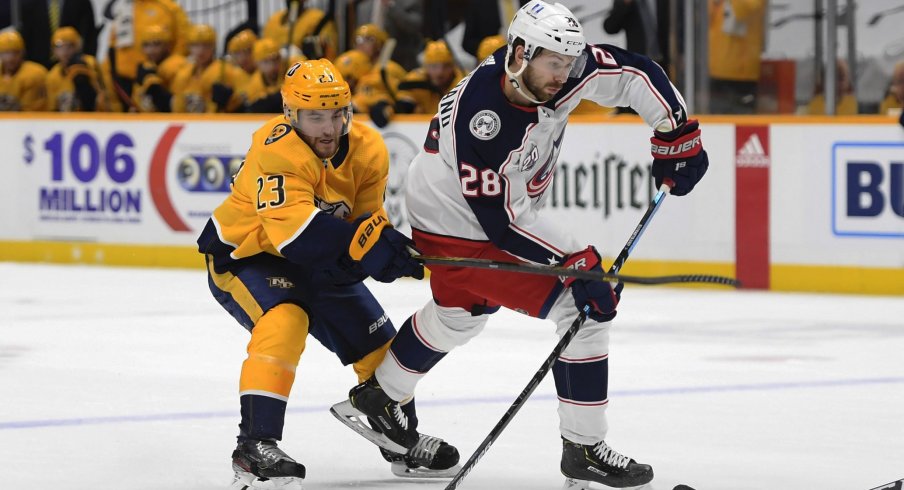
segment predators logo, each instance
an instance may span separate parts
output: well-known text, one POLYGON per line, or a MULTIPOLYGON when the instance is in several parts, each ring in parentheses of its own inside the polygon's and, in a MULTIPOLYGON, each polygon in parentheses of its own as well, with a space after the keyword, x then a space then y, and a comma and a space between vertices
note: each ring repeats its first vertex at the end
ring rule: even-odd
POLYGON ((347 218, 351 213, 350 206, 343 201, 332 203, 325 201, 320 198, 315 196, 315 206, 322 211, 341 219, 347 218))
POLYGON ((277 124, 273 129, 270 135, 265 139, 265 145, 268 145, 277 141, 290 132, 291 127, 287 124, 277 124))

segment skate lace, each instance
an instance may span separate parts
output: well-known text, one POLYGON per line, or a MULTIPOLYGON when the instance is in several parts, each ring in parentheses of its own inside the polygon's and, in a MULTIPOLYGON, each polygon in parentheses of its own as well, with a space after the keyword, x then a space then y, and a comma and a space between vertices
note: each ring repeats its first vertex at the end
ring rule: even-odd
POLYGON ((394 404, 392 410, 392 414, 395 419, 404 430, 408 430, 408 421, 407 417, 402 410, 400 404, 394 404))
POLYGON ((629 462, 630 462, 630 458, 620 454, 608 446, 604 440, 594 446, 593 451, 602 461, 611 466, 626 469, 629 462))
POLYGON ((408 454, 409 458, 422 466, 429 467, 433 460, 443 440, 437 437, 421 434, 420 435, 419 440, 413 447, 409 449, 408 454))
POLYGON ((294 460, 274 444, 259 441, 254 444, 256 450, 259 455, 262 466, 267 467, 271 466, 283 460, 294 462, 294 460))

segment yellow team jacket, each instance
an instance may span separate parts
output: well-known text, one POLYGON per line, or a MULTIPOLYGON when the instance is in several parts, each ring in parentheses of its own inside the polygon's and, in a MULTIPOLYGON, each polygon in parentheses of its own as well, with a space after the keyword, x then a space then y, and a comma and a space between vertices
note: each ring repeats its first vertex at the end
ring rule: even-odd
POLYGON ((249 104, 280 91, 282 84, 282 80, 281 76, 277 78, 276 82, 272 84, 267 84, 260 70, 256 70, 242 90, 244 100, 249 104))
POLYGON ((881 103, 879 109, 878 114, 887 115, 892 115, 892 110, 901 108, 902 105, 893 94, 888 94, 881 103))
POLYGON ((65 68, 59 63, 53 66, 46 77, 47 93, 47 110, 54 112, 77 112, 82 110, 78 98, 76 97, 74 79, 81 75, 87 76, 96 93, 96 101, 95 112, 101 112, 109 110, 107 102, 107 94, 103 85, 97 61, 93 56, 81 54, 81 63, 71 64, 65 68))
POLYGON ((319 243, 321 248, 337 255, 348 249, 354 228, 348 223, 363 214, 381 212, 389 168, 388 151, 379 133, 365 124, 354 121, 337 154, 332 160, 320 160, 300 138, 281 114, 271 119, 253 134, 251 146, 240 169, 233 177, 230 195, 214 211, 211 219, 198 241, 200 252, 214 255, 214 263, 218 266, 240 259, 263 253, 286 258, 301 265, 322 259, 310 253, 302 253, 303 243, 319 243), (350 229, 348 236, 337 235, 311 234, 310 228, 335 229, 350 229), (312 227, 311 223, 319 219, 333 225, 312 227))
POLYGON ((392 104, 398 95, 398 85, 407 74, 403 67, 394 61, 389 61, 386 66, 386 79, 389 84, 388 88, 384 82, 379 67, 376 67, 359 79, 353 95, 352 101, 356 112, 367 113, 372 105, 379 101, 384 100, 392 104))
MULTIPOLYGON (((445 92, 441 92, 430 84, 426 73, 423 68, 418 68, 408 73, 399 85, 398 89, 398 99, 411 102, 416 106, 414 113, 421 114, 436 114, 439 102, 445 92)), ((460 70, 456 68, 452 81, 448 88, 451 89, 464 77, 460 70)))
POLYGON ((217 59, 199 73, 194 64, 188 63, 179 70, 172 84, 172 112, 206 113, 217 113, 217 106, 212 97, 212 84, 219 82, 233 89, 233 93, 225 112, 232 112, 239 108, 243 102, 239 88, 245 85, 249 77, 242 69, 230 63, 217 59))
POLYGON ((47 101, 46 79, 48 71, 41 64, 25 60, 13 75, 0 75, 0 111, 42 111, 46 109, 47 101))
MULTIPOLYGON (((314 35, 314 30, 326 14, 322 10, 315 8, 307 8, 300 13, 293 32, 292 46, 301 47, 305 38, 314 35)), ((280 46, 287 45, 289 33, 288 10, 282 10, 272 14, 264 27, 262 37, 272 39, 280 46)), ((338 53, 338 33, 334 21, 328 21, 319 33, 321 48, 323 52, 323 58, 334 60, 338 53)))
MULTIPOLYGON (((186 57, 178 54, 172 54, 163 60, 156 68, 156 74, 151 74, 146 76, 141 85, 135 85, 133 89, 133 101, 142 112, 155 112, 156 108, 147 92, 152 85, 159 84, 168 90, 172 89, 173 83, 179 71, 190 63, 186 57)), ((147 69, 154 69, 153 63, 146 61, 142 65, 147 69)))
POLYGON ((134 33, 134 42, 129 45, 125 45, 117 39, 115 24, 110 33, 110 45, 115 47, 115 64, 116 72, 119 76, 131 79, 135 77, 139 64, 144 61, 144 56, 141 50, 142 42, 139 33, 143 32, 145 25, 156 24, 172 33, 174 44, 172 52, 176 54, 186 54, 187 46, 185 40, 190 24, 187 16, 183 9, 174 0, 134 0, 134 8, 132 29, 134 33))
POLYGON ((761 54, 763 46, 766 0, 710 0, 709 11, 709 55, 710 77, 718 79, 737 81, 758 81, 760 76, 761 54))

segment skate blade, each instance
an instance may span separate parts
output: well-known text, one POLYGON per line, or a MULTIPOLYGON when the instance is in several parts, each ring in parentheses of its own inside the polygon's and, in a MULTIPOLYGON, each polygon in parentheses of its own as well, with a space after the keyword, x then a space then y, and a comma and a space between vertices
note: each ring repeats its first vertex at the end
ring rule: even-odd
POLYGON ((278 477, 263 479, 263 480, 250 473, 242 471, 236 471, 232 485, 229 490, 303 490, 302 483, 304 479, 296 477, 278 477))
POLYGON ((454 478, 461 469, 461 465, 456 465, 450 468, 444 470, 432 469, 422 467, 412 468, 408 467, 404 462, 393 462, 391 466, 392 473, 398 477, 407 478, 431 479, 454 478))
MULTIPOLYGON (((598 483, 593 484, 597 486, 592 488, 590 480, 580 480, 566 477, 565 483, 562 490, 600 490, 614 488, 598 483)), ((626 487, 620 490, 655 490, 651 482, 643 485, 630 487, 626 487)))
POLYGON ((399 454, 406 454, 409 450, 403 446, 396 443, 383 434, 372 429, 366 422, 366 415, 354 408, 349 400, 345 400, 332 406, 329 411, 341 422, 362 436, 378 446, 389 451, 399 454))

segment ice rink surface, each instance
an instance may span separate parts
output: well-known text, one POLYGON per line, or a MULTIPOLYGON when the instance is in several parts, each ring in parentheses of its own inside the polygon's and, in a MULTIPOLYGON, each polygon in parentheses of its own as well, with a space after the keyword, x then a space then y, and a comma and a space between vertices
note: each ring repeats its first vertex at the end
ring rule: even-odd
MULTIPOLYGON (((904 298, 771 293, 627 286, 610 338, 609 442, 616 450, 654 466, 656 490, 684 483, 698 490, 866 490, 904 476, 904 298)), ((237 379, 249 335, 219 307, 208 292, 204 271, 0 264, 0 481, 8 489, 226 489, 231 480, 230 458, 238 421, 237 379)), ((483 334, 446 357, 418 386, 420 430, 457 444, 465 461, 502 415, 556 343, 552 324, 505 311, 494 315, 483 334)), ((442 489, 446 481, 414 481, 395 478, 374 447, 335 420, 326 409, 344 398, 356 377, 312 338, 299 367, 281 447, 308 467, 307 489, 442 489)), ((460 489, 560 489, 564 480, 557 469, 561 452, 554 387, 550 375, 465 481, 460 489)), ((397 326, 430 297, 426 282, 404 280, 390 285, 370 284, 397 326)))

